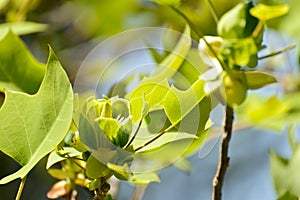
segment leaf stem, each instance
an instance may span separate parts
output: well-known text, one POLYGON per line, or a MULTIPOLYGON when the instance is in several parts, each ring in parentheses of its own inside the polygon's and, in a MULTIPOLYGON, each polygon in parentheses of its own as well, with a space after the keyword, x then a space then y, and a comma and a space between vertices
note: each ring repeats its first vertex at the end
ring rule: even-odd
POLYGON ((142 124, 143 118, 144 117, 142 117, 139 122, 138 126, 135 132, 130 140, 125 147, 125 149, 129 147, 131 145, 138 133, 142 124))
POLYGON ((296 46, 297 45, 294 44, 290 45, 282 49, 277 50, 270 53, 266 55, 259 57, 257 58, 260 60, 274 56, 278 55, 279 54, 283 53, 296 47, 296 46))
POLYGON ((226 116, 224 128, 224 132, 222 138, 220 146, 220 151, 218 168, 214 178, 213 183, 212 200, 221 200, 222 188, 223 183, 226 171, 229 165, 229 161, 230 159, 228 155, 229 145, 231 139, 233 122, 234 120, 234 113, 233 108, 227 105, 226 108, 226 116))
POLYGON ((252 37, 255 38, 257 37, 264 26, 265 25, 265 21, 261 20, 260 19, 257 25, 252 33, 252 37))
POLYGON ((16 200, 20 200, 21 198, 22 193, 24 188, 27 177, 27 175, 24 177, 23 177, 19 186, 19 187, 16 198, 14 199, 16 200))
POLYGON ((209 6, 209 8, 213 17, 213 18, 217 25, 219 20, 217 15, 216 13, 216 10, 214 6, 211 1, 212 0, 206 0, 209 6))
POLYGON ((23 5, 22 3, 17 14, 17 20, 18 22, 23 21, 26 19, 26 16, 31 3, 31 0, 24 0, 23 3, 23 5))
POLYGON ((224 71, 225 70, 229 69, 229 68, 225 62, 221 59, 219 57, 207 40, 205 38, 203 33, 199 31, 193 23, 189 19, 185 14, 175 7, 174 6, 170 6, 170 8, 178 14, 184 19, 196 34, 199 38, 203 39, 203 40, 208 47, 209 49, 213 54, 213 55, 218 61, 221 65, 224 71))

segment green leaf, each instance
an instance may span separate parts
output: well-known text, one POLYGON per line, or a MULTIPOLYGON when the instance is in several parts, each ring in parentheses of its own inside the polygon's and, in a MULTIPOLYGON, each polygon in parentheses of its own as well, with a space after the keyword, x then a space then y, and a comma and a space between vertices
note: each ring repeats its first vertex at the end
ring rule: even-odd
POLYGON ((140 174, 134 174, 134 175, 130 177, 129 181, 134 182, 132 183, 146 185, 152 182, 160 182, 160 179, 156 173, 142 173, 140 174))
POLYGON ((132 121, 135 122, 139 120, 142 116, 148 112, 160 109, 162 109, 163 103, 164 98, 167 93, 168 92, 170 87, 166 79, 160 82, 150 82, 149 83, 148 78, 143 79, 145 80, 144 84, 140 86, 138 86, 132 94, 130 101, 131 105, 130 104, 131 109, 132 121))
MULTIPOLYGON (((47 160, 46 169, 48 169, 55 164, 61 161, 66 159, 66 158, 59 155, 56 151, 52 151, 49 155, 47 160)), ((83 153, 71 147, 64 147, 64 154, 68 155, 70 157, 76 157, 81 155, 83 153)))
POLYGON ((124 164, 123 166, 117 165, 111 163, 107 163, 107 167, 111 170, 115 177, 116 177, 121 180, 128 180, 129 176, 130 176, 130 172, 129 169, 128 164, 124 164))
POLYGON ((90 183, 89 181, 88 187, 90 191, 91 191, 95 190, 101 186, 101 180, 99 179, 96 179, 92 180, 90 183))
POLYGON ((245 126, 255 126, 260 128, 264 128, 278 131, 282 131, 285 126, 294 123, 298 123, 300 120, 300 106, 299 102, 300 94, 299 92, 296 93, 288 94, 279 99, 278 97, 274 96, 270 97, 266 100, 266 96, 261 96, 257 94, 252 94, 248 95, 247 99, 240 107, 236 109, 237 119, 239 124, 245 126))
POLYGON ((29 94, 35 94, 38 90, 43 79, 45 72, 45 65, 38 62, 30 53, 22 41, 10 31, 9 31, 5 37, 5 38, 0 41, 0 88, 4 88, 8 90, 12 90, 16 91, 25 92, 29 94))
POLYGON ((292 194, 288 191, 287 191, 281 195, 276 199, 279 200, 298 200, 299 198, 293 194, 292 194))
POLYGON ((188 53, 190 49, 191 45, 190 28, 186 26, 185 30, 173 51, 162 61, 154 73, 149 77, 145 77, 133 91, 129 93, 126 97, 130 100, 131 108, 132 122, 134 123, 140 119, 145 111, 149 111, 153 110, 162 109, 162 104, 164 97, 167 93, 170 87, 168 83, 168 79, 172 77, 180 67, 184 61, 185 57, 188 53))
POLYGON ((167 116, 171 123, 174 125, 178 123, 206 96, 206 94, 204 91, 204 86, 205 82, 200 79, 198 79, 189 89, 185 91, 181 91, 175 88, 176 87, 171 87, 164 100, 164 108, 167 116))
POLYGON ((246 71, 245 74, 246 79, 247 83, 249 89, 258 89, 263 87, 269 84, 277 82, 276 78, 272 75, 268 73, 259 71, 246 71))
POLYGON ((249 14, 249 10, 253 7, 253 4, 250 2, 246 3, 240 3, 238 4, 233 8, 224 14, 219 21, 217 25, 217 29, 218 35, 224 38, 242 38, 249 37, 252 33, 256 26, 258 22, 258 20, 249 14))
POLYGON ((185 57, 189 51, 191 46, 190 27, 186 26, 185 30, 173 51, 161 62, 155 72, 149 77, 145 77, 133 91, 127 95, 127 98, 130 99, 141 97, 145 94, 149 94, 152 90, 156 85, 156 83, 160 83, 167 79, 172 77, 176 72, 184 61, 185 57))
POLYGON ((102 163, 97 159, 93 156, 91 155, 88 159, 86 165, 86 170, 85 172, 87 176, 88 177, 92 179, 96 179, 102 177, 107 176, 111 171, 106 165, 102 163))
POLYGON ((41 159, 50 152, 62 140, 69 129, 71 123, 73 110, 73 102, 72 89, 68 78, 51 48, 47 66, 46 74, 39 90, 35 95, 29 95, 24 93, 9 91, 5 91, 5 100, 0 110, 0 150, 11 157, 23 166, 20 170, 0 180, 0 184, 5 184, 18 178, 23 178, 37 163, 41 159))
POLYGON ((251 15, 263 21, 265 21, 282 16, 288 13, 289 11, 289 5, 287 4, 276 5, 272 5, 258 4, 258 5, 250 9, 250 11, 251 15))
POLYGON ((99 123, 99 125, 101 129, 110 140, 111 141, 113 142, 117 136, 120 128, 120 126, 117 120, 112 118, 100 117, 102 118, 97 119, 99 123))
POLYGON ((183 63, 178 70, 178 74, 177 72, 172 78, 172 82, 174 86, 180 89, 188 89, 194 82, 198 80, 199 76, 207 70, 208 70, 208 66, 204 63, 199 53, 199 49, 191 48, 186 58, 186 59, 183 63))
POLYGON ((72 171, 68 170, 66 171, 59 169, 49 169, 48 172, 51 176, 57 179, 63 180, 68 178, 70 179, 74 179, 76 178, 76 174, 72 171))
POLYGON ((191 172, 192 165, 190 161, 184 158, 180 158, 174 162, 173 165, 177 168, 183 171, 188 174, 192 173, 191 172))
POLYGON ((271 152, 270 158, 271 170, 275 187, 277 195, 282 195, 288 191, 292 194, 298 197, 300 196, 300 189, 299 191, 300 185, 299 173, 300 157, 300 147, 299 144, 297 149, 290 160, 285 159, 281 157, 274 152, 271 152))
POLYGON ((46 31, 46 30, 48 27, 48 25, 34 22, 24 21, 25 22, 10 23, 6 23, 0 24, 0 39, 2 39, 7 33, 10 30, 17 35, 22 35, 29 34, 33 33, 46 31))

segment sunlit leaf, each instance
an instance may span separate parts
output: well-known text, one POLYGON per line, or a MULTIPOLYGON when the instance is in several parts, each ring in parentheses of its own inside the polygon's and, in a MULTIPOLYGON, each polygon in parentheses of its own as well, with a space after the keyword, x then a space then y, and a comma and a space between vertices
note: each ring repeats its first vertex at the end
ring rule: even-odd
POLYGON ((185 30, 173 51, 162 61, 156 71, 149 77, 144 78, 141 82, 131 93, 127 95, 127 98, 132 99, 134 98, 144 96, 142 95, 147 94, 156 86, 155 83, 160 83, 167 79, 172 77, 176 72, 181 65, 184 60, 185 57, 189 51, 191 46, 190 29, 187 25, 185 29, 185 30))
MULTIPOLYGON (((255 97, 248 96, 247 100, 243 106, 246 110, 242 111, 243 115, 245 115, 245 117, 241 117, 240 119, 245 118, 245 120, 248 120, 258 125, 259 124, 265 124, 262 126, 267 126, 265 122, 270 120, 271 119, 276 119, 276 118, 285 116, 286 112, 291 108, 286 106, 285 106, 283 102, 282 102, 275 96, 272 97, 267 100, 263 100, 259 98, 255 99, 255 97)), ((274 123, 274 120, 272 123, 273 128, 281 130, 283 126, 283 124, 274 123)))
POLYGON ((54 149, 54 148, 64 137, 69 129, 71 122, 73 110, 72 93, 72 89, 68 77, 51 49, 47 65, 47 70, 39 91, 34 95, 29 95, 24 93, 9 91, 5 91, 5 100, 0 110, 0 138, 0 150, 11 157, 23 166, 20 170, 0 180, 0 184, 5 184, 17 178, 22 178, 27 175, 30 170, 36 165, 38 161, 54 149))
POLYGON ((117 136, 118 136, 118 132, 120 128, 120 126, 117 120, 116 120, 112 118, 108 118, 102 117, 98 119, 99 125, 101 129, 105 134, 111 141, 114 141, 117 136))
POLYGON ((276 5, 272 5, 258 4, 258 5, 250 9, 250 11, 251 15, 252 15, 263 21, 265 21, 282 16, 288 13, 289 11, 289 5, 287 4, 276 5))
POLYGON ((240 3, 238 4, 233 8, 224 14, 219 21, 217 25, 217 31, 219 36, 226 38, 242 38, 249 37, 255 28, 257 24, 258 20, 249 14, 249 9, 253 7, 252 1, 247 3, 240 3))
POLYGON ((204 83, 205 82, 200 79, 198 79, 189 89, 185 91, 181 91, 175 88, 176 87, 171 87, 164 100, 164 108, 169 120, 172 124, 176 124, 180 121, 206 96, 206 94, 204 91, 204 83))
POLYGON ((237 119, 237 123, 247 126, 255 126, 260 128, 276 130, 277 131, 282 131, 285 126, 291 123, 296 123, 300 121, 300 107, 299 103, 300 93, 295 93, 286 95, 281 98, 275 96, 269 97, 266 101, 266 97, 252 94, 248 96, 245 102, 240 107, 236 109, 237 119))
MULTIPOLYGON (((49 154, 46 166, 46 169, 48 169, 55 164, 61 161, 66 159, 66 157, 63 157, 59 155, 56 151, 53 151, 49 154)), ((64 147, 64 153, 70 157, 76 157, 81 155, 83 153, 71 147, 64 147)))
POLYGON ((136 184, 148 184, 152 182, 160 182, 160 179, 156 173, 142 173, 138 174, 134 174, 134 175, 130 177, 129 181, 130 181, 136 184))
POLYGON ((115 177, 116 177, 121 180, 128 180, 128 179, 130 175, 129 169, 127 164, 122 165, 124 166, 116 165, 111 163, 107 163, 107 167, 111 170, 115 177))
POLYGON ((191 162, 188 160, 184 158, 180 158, 173 163, 174 166, 188 174, 190 174, 192 166, 191 162))
POLYGON ((196 81, 197 81, 200 75, 208 69, 208 67, 203 61, 200 55, 199 54, 199 50, 194 48, 191 48, 186 58, 186 59, 182 64, 178 70, 178 74, 177 72, 172 78, 172 82, 176 88, 183 89, 181 90, 187 89, 196 81))
POLYGON ((264 72, 256 71, 246 71, 245 74, 246 79, 247 83, 249 89, 258 89, 263 87, 269 84, 277 82, 276 78, 272 75, 268 73, 264 72))
POLYGON ((48 172, 51 176, 57 179, 63 180, 64 179, 70 178, 71 179, 75 179, 76 177, 75 173, 71 171, 58 169, 49 169, 48 172))
POLYGON ((45 72, 45 65, 38 62, 30 53, 22 41, 16 36, 12 32, 8 32, 6 36, 1 40, 0 45, 0 88, 4 88, 8 90, 20 91, 25 92, 29 94, 33 94, 37 92, 43 79, 45 72))

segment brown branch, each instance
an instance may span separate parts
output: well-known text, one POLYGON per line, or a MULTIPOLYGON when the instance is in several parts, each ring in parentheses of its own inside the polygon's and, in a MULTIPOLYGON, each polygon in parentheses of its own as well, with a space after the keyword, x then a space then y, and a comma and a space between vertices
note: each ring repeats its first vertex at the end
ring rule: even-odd
POLYGON ((228 153, 229 145, 232 133, 232 128, 234 117, 234 115, 233 108, 227 105, 226 108, 226 116, 224 128, 224 132, 222 138, 220 146, 220 152, 218 168, 214 178, 213 183, 212 200, 221 200, 222 186, 226 171, 229 165, 229 163, 230 157, 229 159, 228 153))

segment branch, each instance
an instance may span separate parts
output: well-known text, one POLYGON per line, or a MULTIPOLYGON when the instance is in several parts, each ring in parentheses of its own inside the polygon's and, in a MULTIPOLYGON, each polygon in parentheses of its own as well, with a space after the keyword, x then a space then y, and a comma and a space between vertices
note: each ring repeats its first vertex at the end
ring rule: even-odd
POLYGON ((230 159, 228 155, 228 153, 229 145, 232 133, 232 128, 234 117, 234 115, 233 108, 227 105, 226 108, 226 116, 224 128, 224 132, 222 138, 220 148, 220 152, 218 168, 214 178, 213 183, 212 200, 221 200, 222 186, 226 171, 229 165, 229 161, 230 159))

